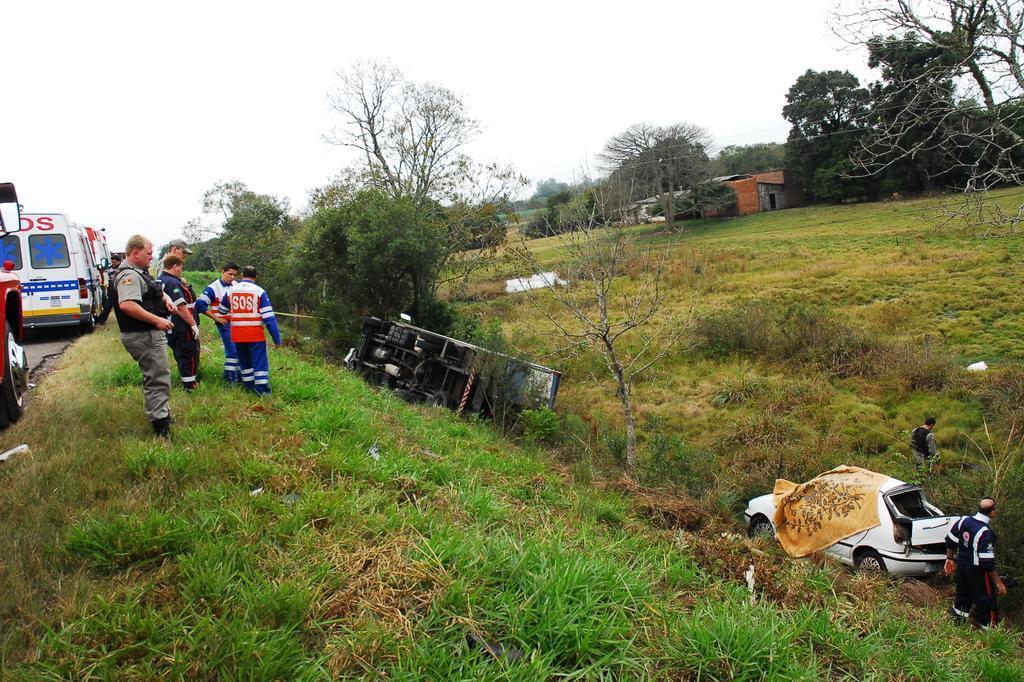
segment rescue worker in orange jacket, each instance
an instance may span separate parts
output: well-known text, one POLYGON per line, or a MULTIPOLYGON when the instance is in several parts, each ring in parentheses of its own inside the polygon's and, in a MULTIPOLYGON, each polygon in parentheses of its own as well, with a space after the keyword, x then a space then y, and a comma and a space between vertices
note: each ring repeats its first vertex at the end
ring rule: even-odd
POLYGON ((236 283, 229 289, 219 305, 219 312, 229 318, 231 340, 237 349, 239 365, 243 386, 259 395, 271 394, 269 383, 269 368, 264 327, 268 330, 276 346, 281 344, 281 336, 271 303, 266 292, 256 284, 257 272, 255 266, 245 266, 242 270, 242 281, 236 283))

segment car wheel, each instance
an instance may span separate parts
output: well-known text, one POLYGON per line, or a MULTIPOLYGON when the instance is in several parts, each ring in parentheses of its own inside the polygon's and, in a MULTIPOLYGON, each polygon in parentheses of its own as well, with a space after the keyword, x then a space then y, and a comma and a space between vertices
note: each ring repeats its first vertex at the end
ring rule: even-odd
POLYGON ((764 515, 757 515, 752 518, 748 528, 748 536, 753 538, 758 537, 770 537, 774 536, 774 530, 770 521, 764 515))
POLYGON ((23 412, 25 395, 28 388, 29 367, 23 347, 17 341, 10 327, 10 323, 6 322, 3 348, 5 365, 5 373, 0 391, 3 403, 0 407, 0 426, 6 426, 19 420, 23 412))
POLYGON ((865 550, 857 555, 855 561, 855 565, 858 570, 866 572, 876 572, 885 573, 887 570, 884 560, 880 554, 873 550, 865 550))

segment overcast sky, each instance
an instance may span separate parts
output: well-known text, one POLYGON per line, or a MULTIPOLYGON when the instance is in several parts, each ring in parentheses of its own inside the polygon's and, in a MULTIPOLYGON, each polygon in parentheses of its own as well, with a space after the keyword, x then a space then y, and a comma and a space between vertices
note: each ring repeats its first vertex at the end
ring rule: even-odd
POLYGON ((508 2, 221 2, 54 2, 7 0, 0 11, 6 101, 0 109, 0 180, 15 181, 26 211, 64 211, 79 223, 106 228, 116 250, 132 232, 144 232, 159 245, 180 234, 182 224, 201 213, 200 195, 216 181, 238 179, 256 191, 288 197, 295 211, 306 206, 308 190, 324 183, 351 160, 350 153, 322 141, 334 121, 325 101, 336 70, 362 58, 389 58, 413 80, 435 82, 459 92, 484 130, 469 151, 476 159, 509 161, 534 181, 548 177, 571 180, 610 136, 639 120, 660 124, 684 121, 707 127, 718 145, 784 140, 788 127, 780 114, 789 85, 806 69, 849 69, 863 78, 868 75, 863 55, 841 51, 825 25, 828 3, 821 0, 750 1, 508 2))

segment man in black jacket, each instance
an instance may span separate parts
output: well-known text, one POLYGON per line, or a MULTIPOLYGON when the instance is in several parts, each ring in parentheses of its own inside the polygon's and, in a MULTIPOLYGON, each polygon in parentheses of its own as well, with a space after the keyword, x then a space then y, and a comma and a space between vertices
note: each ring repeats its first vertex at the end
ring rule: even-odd
POLYGON ((933 431, 937 420, 933 417, 926 417, 924 424, 913 430, 911 434, 911 447, 919 468, 922 468, 937 456, 937 448, 933 431))

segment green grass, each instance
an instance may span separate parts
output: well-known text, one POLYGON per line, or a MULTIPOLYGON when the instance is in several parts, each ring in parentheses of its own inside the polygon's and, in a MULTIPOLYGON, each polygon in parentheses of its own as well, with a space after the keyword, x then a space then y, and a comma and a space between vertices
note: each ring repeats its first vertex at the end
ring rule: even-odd
MULTIPOLYGON (((798 480, 842 462, 880 469, 905 480, 916 476, 909 451, 909 431, 931 414, 939 419, 936 436, 944 460, 931 483, 934 497, 945 507, 966 509, 986 482, 972 479, 970 491, 955 484, 963 461, 978 462, 979 453, 970 441, 984 442, 985 391, 995 377, 1024 363, 1024 304, 1018 290, 1024 277, 1024 240, 933 228, 931 217, 948 198, 844 206, 819 206, 765 213, 734 219, 684 222, 678 235, 666 235, 661 224, 633 228, 640 244, 667 252, 665 310, 690 329, 682 344, 635 385, 634 401, 642 419, 658 418, 664 429, 712 456, 724 474, 743 499, 771 488, 777 466, 747 472, 738 459, 754 453, 773 463, 784 457, 783 474, 798 480), (708 344, 699 333, 710 325, 732 338, 746 335, 746 348, 708 344), (793 311, 806 321, 774 335, 765 329, 793 311), (965 375, 962 367, 985 359, 993 370, 982 376, 965 375)), ((481 274, 458 304, 463 313, 499 319, 516 348, 564 371, 559 397, 559 410, 598 423, 602 439, 624 429, 620 405, 607 370, 595 352, 562 356, 545 316, 522 295, 497 294, 505 278, 522 275, 511 260, 481 274)), ((559 270, 565 263, 556 238, 528 242, 544 267, 559 270)), ((639 274, 626 270, 615 291, 630 291, 639 286, 639 274)), ((996 198, 1012 207, 1024 200, 1024 190, 1002 190, 996 198)), ((1004 438, 1013 420, 994 421, 989 411, 989 424, 1004 438)))
MULTIPOLYGON (((353 375, 286 350, 271 352, 273 397, 262 401, 218 384, 218 350, 203 355, 205 382, 194 395, 174 389, 175 440, 163 445, 150 437, 128 358, 109 329, 77 342, 37 391, 24 421, 0 435, 0 448, 28 441, 33 453, 0 467, 0 518, 18 520, 0 525, 0 677, 7 679, 680 679, 1012 679, 1020 673, 1021 639, 1017 631, 977 633, 955 627, 944 618, 945 598, 923 607, 907 606, 896 583, 850 574, 835 565, 788 561, 774 545, 733 535, 734 526, 713 519, 695 533, 660 528, 631 494, 570 474, 537 449, 522 450, 489 429, 446 412, 417 408, 369 388, 353 375), (523 652, 521 662, 494 661, 465 644, 470 631, 523 652), (741 577, 749 562, 758 566, 758 589, 752 598, 741 577), (380 445, 379 460, 366 455, 373 443, 380 445)), ((762 394, 743 390, 743 400, 762 400, 762 394)), ((779 388, 765 373, 765 392, 779 388)))

